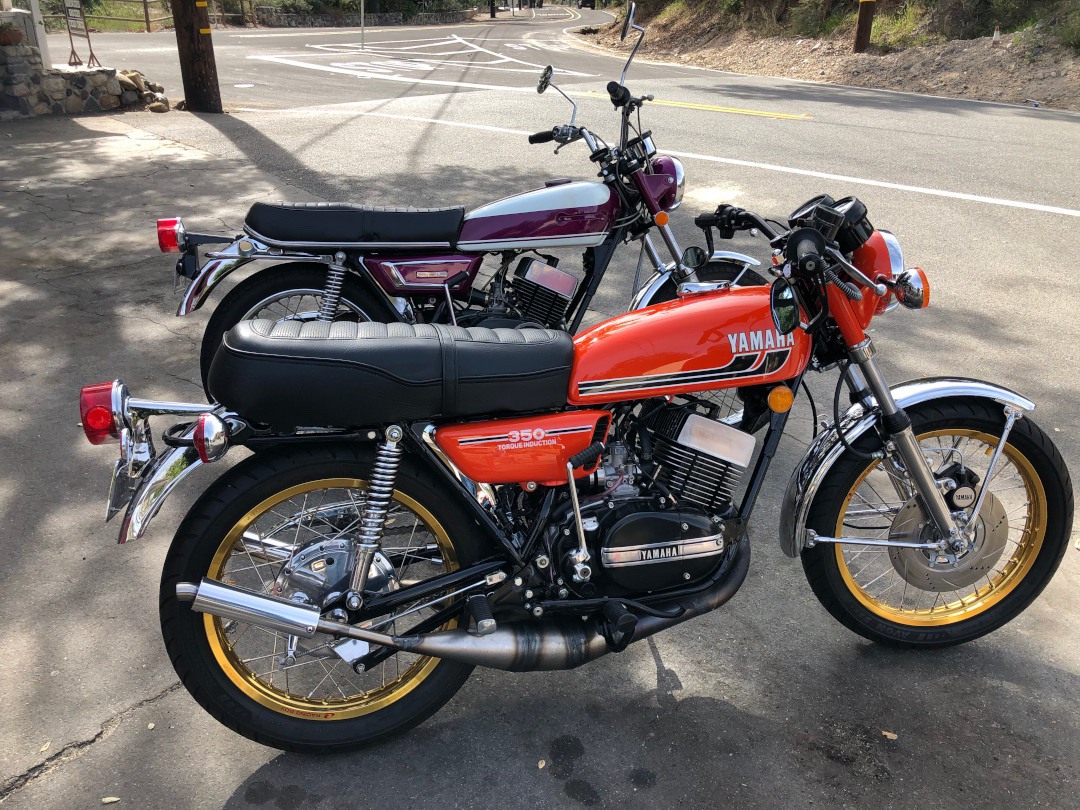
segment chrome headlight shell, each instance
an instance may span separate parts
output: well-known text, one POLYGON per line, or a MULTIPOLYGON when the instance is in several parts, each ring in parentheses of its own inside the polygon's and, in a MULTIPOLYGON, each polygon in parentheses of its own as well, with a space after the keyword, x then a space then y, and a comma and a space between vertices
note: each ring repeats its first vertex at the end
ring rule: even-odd
POLYGON ((676 184, 674 203, 670 206, 668 210, 675 210, 680 206, 683 199, 685 188, 685 170, 681 161, 674 157, 670 158, 674 167, 674 173, 676 184))

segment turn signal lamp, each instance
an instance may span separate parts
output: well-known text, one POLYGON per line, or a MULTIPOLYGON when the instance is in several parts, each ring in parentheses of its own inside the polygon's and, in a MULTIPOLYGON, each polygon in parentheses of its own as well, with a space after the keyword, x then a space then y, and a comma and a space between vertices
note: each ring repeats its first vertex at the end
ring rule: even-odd
POLYGON ((162 253, 179 253, 185 245, 185 231, 181 218, 157 219, 157 235, 159 248, 162 253))
POLYGON ((768 395, 768 403, 771 410, 776 413, 785 413, 791 409, 794 399, 794 395, 791 389, 785 385, 779 385, 771 390, 768 395))
POLYGON ((927 307, 930 301, 930 286, 926 273, 920 268, 916 267, 905 270, 894 279, 893 291, 900 304, 910 309, 919 309, 927 307))
POLYGON ((201 413, 199 417, 192 437, 193 443, 201 461, 206 464, 220 459, 228 449, 228 429, 224 422, 212 413, 201 413))
POLYGON ((119 420, 114 411, 114 401, 118 398, 113 394, 118 391, 119 381, 89 385, 82 388, 80 394, 80 410, 83 430, 89 442, 94 445, 98 445, 120 439, 119 420))

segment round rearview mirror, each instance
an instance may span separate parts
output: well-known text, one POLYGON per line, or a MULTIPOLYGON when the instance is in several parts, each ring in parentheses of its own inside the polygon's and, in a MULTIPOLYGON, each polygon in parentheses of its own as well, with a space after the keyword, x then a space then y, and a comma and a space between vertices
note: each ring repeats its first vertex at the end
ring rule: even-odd
POLYGON ((553 75, 553 67, 548 64, 543 70, 537 84, 537 90, 538 94, 543 94, 548 88, 550 86, 553 75))
POLYGON ((630 29, 634 27, 634 13, 637 9, 637 3, 630 3, 628 8, 626 10, 626 17, 622 22, 622 35, 620 35, 619 39, 626 39, 627 33, 630 33, 630 29))
POLYGON ((636 3, 630 1, 627 11, 621 33, 620 39, 625 40, 629 33, 633 25, 636 8, 636 3))
POLYGON ((684 267, 694 270, 699 269, 705 265, 709 258, 708 254, 703 248, 696 246, 691 246, 686 248, 681 258, 681 262, 684 267))
POLYGON ((780 334, 785 335, 792 333, 799 325, 800 321, 798 303, 794 291, 789 282, 783 279, 777 279, 772 283, 770 298, 772 317, 776 329, 780 334))

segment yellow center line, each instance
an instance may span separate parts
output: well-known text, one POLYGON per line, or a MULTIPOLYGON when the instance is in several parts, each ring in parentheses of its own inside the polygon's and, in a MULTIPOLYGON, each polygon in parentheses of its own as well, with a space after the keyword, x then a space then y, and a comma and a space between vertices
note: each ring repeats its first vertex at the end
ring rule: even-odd
MULTIPOLYGON (((783 120, 812 120, 812 116, 808 114, 793 114, 736 108, 659 99, 655 99, 647 104, 697 110, 765 117, 783 120)), ((607 99, 608 94, 591 91, 568 91, 569 95, 584 96, 607 99)))

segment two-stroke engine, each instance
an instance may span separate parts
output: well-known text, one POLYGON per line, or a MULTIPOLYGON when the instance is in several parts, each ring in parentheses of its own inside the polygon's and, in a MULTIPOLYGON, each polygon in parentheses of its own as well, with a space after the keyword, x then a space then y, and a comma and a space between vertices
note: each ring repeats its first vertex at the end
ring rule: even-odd
POLYGON ((700 582, 714 571, 734 538, 732 499, 753 454, 756 441, 749 434, 699 415, 689 406, 663 403, 627 420, 620 427, 628 439, 610 442, 594 474, 579 483, 581 527, 592 563, 588 582, 575 577, 572 553, 578 547, 577 522, 570 502, 552 522, 550 541, 557 572, 567 588, 582 597, 621 596, 656 592, 700 582))

